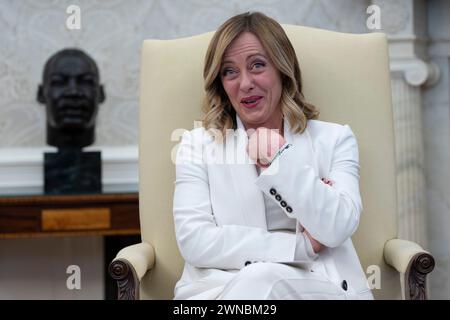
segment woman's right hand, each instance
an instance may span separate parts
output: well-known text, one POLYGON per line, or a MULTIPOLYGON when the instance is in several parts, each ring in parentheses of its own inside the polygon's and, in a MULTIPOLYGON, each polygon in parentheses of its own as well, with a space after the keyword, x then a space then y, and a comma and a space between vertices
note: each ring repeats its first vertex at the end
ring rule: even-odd
POLYGON ((276 153, 285 143, 283 136, 279 134, 277 130, 273 129, 269 129, 264 127, 260 127, 249 136, 249 140, 246 149, 249 156, 255 163, 259 167, 263 170, 270 164, 270 161, 276 153))

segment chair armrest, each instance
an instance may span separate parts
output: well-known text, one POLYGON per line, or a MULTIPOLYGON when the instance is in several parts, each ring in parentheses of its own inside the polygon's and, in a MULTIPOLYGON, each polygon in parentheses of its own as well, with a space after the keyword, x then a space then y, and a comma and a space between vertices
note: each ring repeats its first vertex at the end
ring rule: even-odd
POLYGON ((399 272, 401 276, 402 294, 405 300, 423 300, 427 299, 426 275, 434 269, 435 263, 433 256, 428 252, 424 250, 417 244, 413 242, 400 239, 393 239, 386 242, 384 249, 384 258, 387 264, 393 267, 399 272))
POLYGON ((109 273, 111 277, 117 281, 118 289, 118 300, 139 300, 139 285, 142 278, 146 273, 149 270, 154 266, 155 257, 154 248, 149 244, 145 242, 144 242, 126 247, 120 250, 109 266, 109 273))

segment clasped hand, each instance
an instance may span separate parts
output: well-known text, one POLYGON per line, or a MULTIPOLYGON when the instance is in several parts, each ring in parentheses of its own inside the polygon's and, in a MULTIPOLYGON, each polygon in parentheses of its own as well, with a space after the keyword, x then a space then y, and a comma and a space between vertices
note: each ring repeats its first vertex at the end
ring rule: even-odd
POLYGON ((247 147, 247 152, 249 156, 263 172, 270 164, 270 162, 278 150, 284 145, 285 141, 282 135, 280 135, 276 129, 259 128, 256 130, 250 129, 247 131, 253 130, 253 132, 249 135, 249 139, 247 147))

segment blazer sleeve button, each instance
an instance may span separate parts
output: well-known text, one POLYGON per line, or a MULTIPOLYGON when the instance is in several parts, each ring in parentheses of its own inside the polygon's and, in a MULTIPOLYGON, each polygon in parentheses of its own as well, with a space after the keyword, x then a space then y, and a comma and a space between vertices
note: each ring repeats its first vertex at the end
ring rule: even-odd
POLYGON ((277 201, 281 201, 282 197, 278 194, 275 196, 275 198, 277 201))
POLYGON ((287 204, 284 200, 280 202, 280 204, 282 207, 286 207, 287 205, 287 204))
POLYGON ((348 286, 346 281, 345 279, 342 283, 342 290, 343 288, 346 292, 348 288, 348 286))
POLYGON ((271 188, 270 190, 270 194, 273 195, 275 195, 277 193, 276 190, 277 189, 271 188))
POLYGON ((287 205, 286 210, 288 213, 292 213, 293 210, 292 209, 289 205, 288 207, 287 205))

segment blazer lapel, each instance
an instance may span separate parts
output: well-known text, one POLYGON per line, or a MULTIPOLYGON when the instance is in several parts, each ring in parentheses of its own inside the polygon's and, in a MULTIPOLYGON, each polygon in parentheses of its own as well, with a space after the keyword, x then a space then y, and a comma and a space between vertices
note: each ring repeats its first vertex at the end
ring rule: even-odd
POLYGON ((308 127, 304 131, 302 134, 297 134, 293 135, 291 132, 289 122, 284 118, 284 137, 286 142, 292 144, 294 148, 292 149, 297 153, 298 165, 306 165, 311 166, 315 171, 318 175, 318 168, 316 156, 313 145, 310 133, 308 127))
POLYGON ((260 228, 267 229, 264 201, 262 191, 258 188, 254 182, 258 176, 255 166, 248 156, 246 149, 248 141, 248 136, 240 119, 236 114, 237 128, 234 133, 234 136, 229 135, 226 140, 225 153, 228 159, 228 165, 226 165, 233 183, 235 196, 234 198, 238 200, 240 210, 246 225, 260 228), (235 159, 230 161, 231 158, 235 159))
MULTIPOLYGON (((311 137, 307 126, 303 133, 294 135, 291 132, 289 122, 284 118, 284 137, 286 142, 293 145, 292 152, 296 153, 295 159, 298 159, 298 163, 292 164, 292 165, 297 166, 309 166, 313 168, 318 175, 318 169, 317 162, 311 137)), ((304 228, 301 224, 297 222, 296 227, 296 233, 303 232, 304 228)), ((271 165, 275 165, 275 163, 271 165)))

